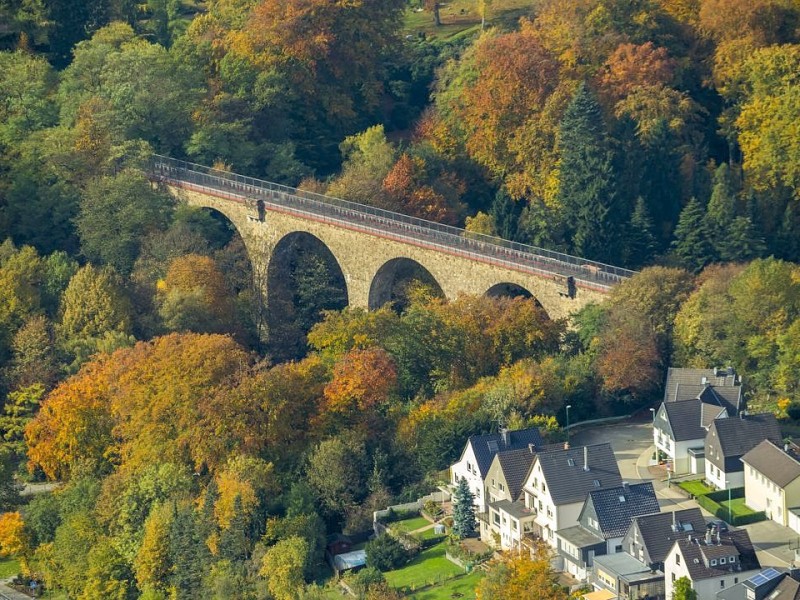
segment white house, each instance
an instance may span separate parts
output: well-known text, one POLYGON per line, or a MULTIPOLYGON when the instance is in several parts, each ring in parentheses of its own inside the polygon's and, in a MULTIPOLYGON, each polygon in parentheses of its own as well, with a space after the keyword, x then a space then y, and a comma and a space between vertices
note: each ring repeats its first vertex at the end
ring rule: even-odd
POLYGON ((782 447, 768 440, 764 440, 741 458, 744 468, 745 504, 754 510, 764 511, 769 518, 800 533, 800 518, 798 508, 800 504, 800 463, 795 446, 787 444, 782 447))
POLYGON ((590 491, 621 486, 622 482, 618 466, 609 443, 571 448, 561 447, 550 449, 537 453, 523 487, 525 506, 536 513, 534 520, 534 531, 553 548, 557 548, 556 531, 577 525, 587 495, 590 491))
POLYGON ((739 418, 717 419, 712 422, 705 440, 705 480, 720 490, 740 488, 744 486, 744 466, 741 460, 742 456, 766 439, 779 444, 782 438, 780 427, 775 416, 770 413, 747 415, 741 412, 739 418))
POLYGON ((451 466, 451 484, 455 487, 462 477, 467 480, 474 495, 474 502, 479 512, 486 512, 488 503, 487 491, 485 481, 491 463, 497 453, 505 451, 543 447, 545 443, 537 427, 514 431, 502 430, 498 433, 472 436, 468 440, 459 460, 451 466))
POLYGON ((676 541, 664 561, 665 585, 665 593, 667 600, 672 598, 676 580, 686 576, 697 593, 698 600, 715 600, 718 592, 741 582, 758 572, 761 568, 748 534, 746 530, 737 530, 721 531, 717 528, 709 526, 704 533, 690 534, 676 541))

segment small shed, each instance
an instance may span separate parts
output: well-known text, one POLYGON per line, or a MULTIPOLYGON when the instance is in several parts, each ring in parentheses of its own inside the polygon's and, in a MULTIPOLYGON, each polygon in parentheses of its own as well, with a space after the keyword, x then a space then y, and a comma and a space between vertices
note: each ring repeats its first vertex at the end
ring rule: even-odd
POLYGON ((444 524, 439 523, 434 525, 434 532, 436 535, 440 535, 445 534, 445 528, 444 524))
POLYGON ((334 556, 334 569, 336 572, 337 576, 346 571, 360 568, 366 565, 366 553, 364 549, 354 551, 341 554, 334 556))

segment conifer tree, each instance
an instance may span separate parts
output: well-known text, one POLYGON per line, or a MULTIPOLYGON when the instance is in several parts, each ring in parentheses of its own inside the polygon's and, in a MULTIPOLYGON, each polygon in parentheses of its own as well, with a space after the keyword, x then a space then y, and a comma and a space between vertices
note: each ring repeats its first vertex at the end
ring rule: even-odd
POLYGON ((174 591, 174 597, 190 599, 199 597, 202 586, 202 580, 208 566, 209 552, 202 538, 200 523, 191 506, 176 507, 170 532, 170 555, 173 566, 170 580, 171 587, 174 591))
POLYGON ((692 198, 681 213, 674 234, 675 238, 672 243, 672 252, 682 266, 694 272, 698 272, 713 260, 713 249, 709 240, 703 207, 696 198, 692 198))
POLYGON ((747 262, 763 256, 766 250, 764 241, 757 230, 750 217, 740 216, 735 218, 731 224, 724 254, 720 254, 720 259, 724 261, 730 261, 747 262))
POLYGON ((247 519, 243 509, 241 498, 238 494, 234 500, 233 511, 233 516, 227 528, 223 529, 220 534, 219 551, 220 556, 233 562, 245 560, 248 556, 249 546, 247 535, 248 527, 247 519))
POLYGON ((734 186, 728 165, 724 162, 716 170, 714 174, 714 184, 707 208, 707 222, 709 237, 718 258, 722 260, 732 260, 730 257, 734 249, 731 246, 730 230, 737 213, 735 191, 734 186))
POLYGON ((642 148, 644 157, 639 180, 639 191, 659 232, 659 248, 663 250, 668 242, 668 233, 675 225, 681 209, 680 180, 680 159, 675 147, 675 141, 667 123, 661 118, 649 131, 642 148))
POLYGON ((492 203, 490 213, 493 218, 496 232, 499 237, 509 240, 517 240, 518 224, 520 209, 520 203, 515 201, 501 188, 497 193, 492 203))
POLYGON ((658 245, 654 231, 653 222, 644 199, 640 196, 637 200, 628 227, 627 252, 626 263, 632 267, 638 267, 647 263, 654 255, 658 245))
POLYGON ((475 514, 474 496, 466 479, 462 477, 458 483, 454 496, 453 519, 453 534, 457 537, 461 539, 471 536, 475 532, 477 525, 475 514))
POLYGON ((557 197, 564 215, 567 238, 573 253, 602 261, 613 262, 619 259, 618 229, 619 213, 613 157, 600 106, 586 85, 582 83, 569 105, 561 122, 558 141, 561 159, 560 166, 560 183, 557 197))
POLYGON ((800 217, 794 202, 790 201, 787 205, 776 236, 774 248, 776 256, 785 260, 796 262, 800 259, 800 237, 796 233, 800 227, 800 217))

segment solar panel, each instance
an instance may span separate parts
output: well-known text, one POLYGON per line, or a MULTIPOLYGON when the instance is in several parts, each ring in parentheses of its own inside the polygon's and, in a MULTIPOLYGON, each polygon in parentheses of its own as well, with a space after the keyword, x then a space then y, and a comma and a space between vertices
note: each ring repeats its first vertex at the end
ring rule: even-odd
POLYGON ((755 575, 748 580, 756 587, 763 585, 776 578, 781 576, 780 572, 773 568, 768 568, 763 571, 755 575))

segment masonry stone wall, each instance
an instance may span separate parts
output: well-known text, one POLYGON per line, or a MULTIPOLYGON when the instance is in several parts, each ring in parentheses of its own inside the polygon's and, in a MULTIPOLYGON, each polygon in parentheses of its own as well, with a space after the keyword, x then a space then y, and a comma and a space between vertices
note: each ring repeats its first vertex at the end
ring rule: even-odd
POLYGON ((350 306, 369 308, 370 290, 381 267, 392 259, 403 258, 415 261, 429 271, 449 300, 461 294, 483 294, 496 284, 509 283, 523 287, 535 297, 552 318, 567 318, 588 304, 594 302, 602 302, 606 296, 604 292, 578 286, 572 298, 568 295, 564 281, 556 276, 552 278, 519 271, 430 248, 336 225, 268 209, 259 215, 256 209, 243 203, 176 187, 169 186, 170 192, 177 198, 194 206, 214 209, 226 216, 240 233, 250 256, 255 275, 260 280, 266 295, 266 274, 276 246, 285 236, 298 232, 305 232, 314 236, 327 246, 337 261, 345 279, 350 306))

